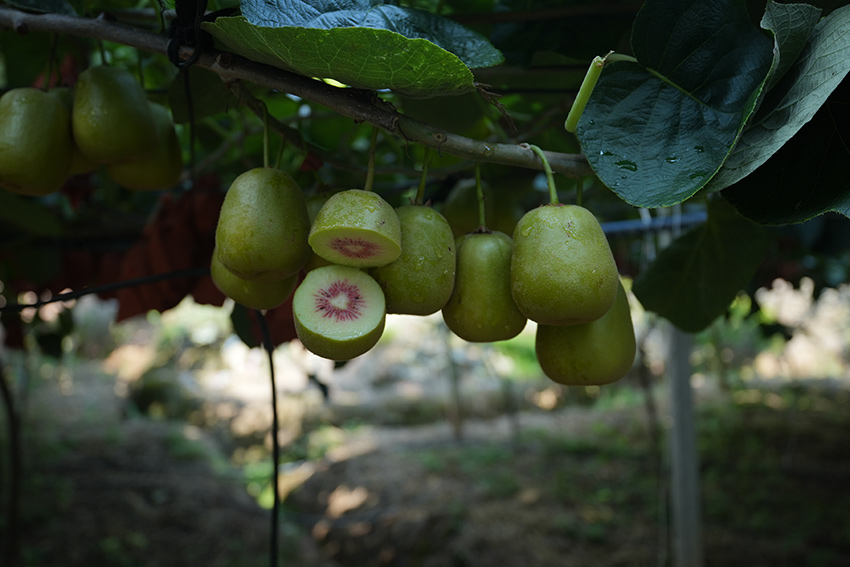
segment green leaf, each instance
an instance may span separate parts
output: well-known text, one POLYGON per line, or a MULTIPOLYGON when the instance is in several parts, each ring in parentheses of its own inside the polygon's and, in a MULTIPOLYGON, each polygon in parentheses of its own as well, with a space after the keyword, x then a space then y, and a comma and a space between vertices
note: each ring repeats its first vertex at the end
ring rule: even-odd
POLYGON ((767 3, 765 13, 761 22, 761 27, 773 33, 775 58, 765 90, 769 91, 787 73, 804 49, 820 18, 822 9, 806 4, 778 4, 772 0, 767 3))
POLYGON ((482 36, 452 21, 423 11, 382 4, 371 5, 368 0, 347 0, 308 3, 296 0, 279 0, 274 4, 251 0, 242 4, 243 16, 217 19, 214 23, 205 23, 204 28, 232 51, 247 58, 308 76, 335 80, 353 87, 365 89, 390 89, 410 97, 421 98, 461 94, 476 89, 471 68, 491 66, 503 61, 501 54, 482 36))
POLYGON ((458 57, 469 68, 488 67, 502 62, 502 55, 483 36, 451 20, 420 10, 388 4, 373 0, 256 0, 243 0, 241 7, 242 13, 251 24, 261 27, 297 27, 330 30, 353 27, 391 31, 412 40, 423 39, 435 44, 458 57))
POLYGON ((778 225, 802 222, 829 211, 834 211, 850 217, 850 81, 845 80, 809 122, 789 141, 782 146, 765 164, 737 183, 723 190, 722 195, 745 216, 761 224, 778 225))
MULTIPOLYGON (((806 124, 811 120, 831 94, 845 78, 850 70, 850 6, 846 6, 833 12, 818 23, 801 53, 774 88, 766 94, 761 106, 744 132, 735 150, 711 184, 709 190, 716 191, 730 186, 749 175, 766 162, 806 124)), ((804 185, 794 191, 795 195, 808 187, 804 185)))
POLYGON ((714 199, 709 208, 707 222, 687 232, 662 251, 648 269, 635 280, 633 290, 644 307, 666 318, 679 328, 687 332, 697 332, 705 328, 716 318, 724 313, 736 295, 752 278, 766 251, 767 238, 765 229, 741 216, 721 199, 714 199))
POLYGON ((168 93, 169 105, 176 123, 188 123, 193 117, 196 121, 207 117, 226 112, 228 108, 236 107, 237 99, 225 85, 219 76, 210 71, 195 67, 189 67, 182 70, 170 83, 168 93), (188 73, 189 81, 189 89, 192 105, 192 117, 190 115, 186 89, 186 77, 183 73, 188 73))
POLYGON ((623 61, 607 64, 581 118, 576 132, 588 161, 602 182, 631 204, 646 207, 668 206, 686 200, 702 188, 723 164, 751 113, 769 72, 773 58, 771 41, 752 25, 743 2, 735 0, 648 0, 634 22, 631 43, 638 63, 623 61))
POLYGON ((4 222, 17 227, 25 233, 38 236, 60 236, 63 230, 61 221, 37 199, 19 196, 4 190, 0 190, 0 218, 4 222))

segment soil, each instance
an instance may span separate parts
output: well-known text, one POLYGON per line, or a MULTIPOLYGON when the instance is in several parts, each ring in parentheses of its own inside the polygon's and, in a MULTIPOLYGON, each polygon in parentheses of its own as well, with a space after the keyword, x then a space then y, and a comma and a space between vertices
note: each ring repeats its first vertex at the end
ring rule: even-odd
MULTIPOLYGON (((609 410, 574 407, 550 412, 525 410, 514 416, 467 419, 458 438, 458 429, 445 420, 412 426, 325 427, 325 450, 316 458, 293 460, 282 468, 281 485, 285 497, 281 514, 280 564, 308 567, 365 566, 578 566, 619 567, 669 564, 665 485, 659 454, 647 449, 646 411, 641 405, 609 410), (620 440, 613 450, 600 450, 593 440, 620 440)), ((138 415, 116 391, 117 381, 96 363, 83 363, 71 369, 59 369, 30 387, 25 418, 25 486, 21 525, 23 565, 80 566, 268 566, 270 513, 249 496, 243 476, 233 464, 234 441, 217 435, 215 428, 138 415)), ((811 556, 807 550, 808 540, 794 543, 782 534, 747 532, 709 520, 703 532, 707 566, 817 565, 827 567, 850 564, 850 550, 846 545, 811 556)), ((829 491, 815 497, 829 500, 829 491)), ((219 411, 227 400, 217 400, 219 411)))

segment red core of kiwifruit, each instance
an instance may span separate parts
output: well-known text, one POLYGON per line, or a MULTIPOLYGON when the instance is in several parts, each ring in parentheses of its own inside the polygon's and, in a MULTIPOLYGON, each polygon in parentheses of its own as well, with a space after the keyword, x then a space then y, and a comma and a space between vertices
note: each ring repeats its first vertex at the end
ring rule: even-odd
POLYGON ((349 258, 366 259, 375 256, 381 248, 376 243, 362 238, 356 238, 342 237, 340 238, 334 238, 330 243, 330 248, 349 258))
POLYGON ((359 287, 344 280, 334 282, 329 288, 321 290, 314 294, 316 309, 321 312, 324 318, 332 318, 338 321, 346 321, 358 319, 361 314, 360 310, 364 303, 363 298, 359 295, 359 287))

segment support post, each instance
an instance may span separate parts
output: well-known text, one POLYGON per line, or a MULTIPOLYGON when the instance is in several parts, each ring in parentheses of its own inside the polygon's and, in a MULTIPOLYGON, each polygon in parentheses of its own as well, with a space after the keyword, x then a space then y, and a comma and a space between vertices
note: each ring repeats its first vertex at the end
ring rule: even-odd
POLYGON ((703 553, 701 531, 701 515, 697 445, 693 396, 690 380, 692 372, 690 357, 693 342, 691 336, 669 324, 668 329, 667 377, 669 385, 672 425, 670 434, 671 472, 671 512, 673 543, 673 567, 703 567, 703 553))

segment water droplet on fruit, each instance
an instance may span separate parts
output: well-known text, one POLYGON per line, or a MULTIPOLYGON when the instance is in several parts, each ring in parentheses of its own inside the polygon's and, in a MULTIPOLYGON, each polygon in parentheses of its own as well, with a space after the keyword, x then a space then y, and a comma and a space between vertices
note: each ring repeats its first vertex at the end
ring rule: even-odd
POLYGON ((525 237, 526 237, 530 235, 532 231, 532 227, 530 226, 525 226, 521 231, 521 235, 525 237))

